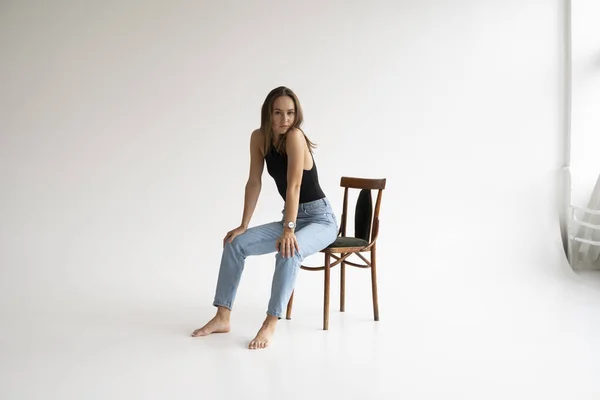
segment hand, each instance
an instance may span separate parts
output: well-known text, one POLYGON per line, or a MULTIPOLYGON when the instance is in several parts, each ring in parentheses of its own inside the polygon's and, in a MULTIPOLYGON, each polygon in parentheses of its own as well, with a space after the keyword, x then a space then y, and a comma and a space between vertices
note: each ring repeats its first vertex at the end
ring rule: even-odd
POLYGON ((240 226, 232 230, 227 233, 223 240, 223 248, 227 242, 231 243, 235 237, 242 234, 246 232, 247 228, 243 226, 240 226))
POLYGON ((294 256, 294 248, 298 253, 300 250, 294 232, 285 230, 284 231, 281 237, 277 239, 276 244, 277 249, 281 254, 285 258, 294 256))

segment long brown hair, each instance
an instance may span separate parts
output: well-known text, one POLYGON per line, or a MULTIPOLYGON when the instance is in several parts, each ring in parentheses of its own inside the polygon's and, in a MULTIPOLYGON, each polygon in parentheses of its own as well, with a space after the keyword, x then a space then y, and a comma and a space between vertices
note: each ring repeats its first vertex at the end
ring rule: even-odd
MULTIPOLYGON (((300 128, 303 122, 303 112, 298 98, 292 90, 284 86, 280 86, 272 90, 267 96, 262 106, 261 113, 261 130, 263 133, 265 138, 264 149, 266 155, 271 150, 274 134, 272 127, 272 116, 273 104, 278 97, 285 96, 289 96, 293 100, 295 108, 295 119, 293 124, 289 129, 297 128, 302 131, 310 152, 312 152, 316 145, 311 141, 308 138, 300 128)), ((284 135, 278 144, 277 151, 285 154, 286 144, 286 135, 284 135)))

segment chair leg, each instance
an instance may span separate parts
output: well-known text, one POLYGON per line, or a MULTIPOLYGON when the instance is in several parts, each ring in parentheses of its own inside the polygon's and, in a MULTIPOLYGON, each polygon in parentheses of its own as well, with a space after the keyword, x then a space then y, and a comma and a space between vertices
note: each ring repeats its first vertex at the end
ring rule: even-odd
POLYGON ((378 299, 377 286, 376 263, 376 248, 374 245, 371 250, 371 270, 372 290, 373 304, 374 320, 379 322, 379 314, 378 299))
POLYGON ((293 303, 294 293, 295 290, 293 290, 289 300, 288 302, 286 314, 286 319, 289 320, 291 319, 292 307, 293 303))
MULTIPOLYGON (((345 262, 341 262, 340 265, 340 312, 345 312, 345 262)), ((342 258, 345 254, 341 254, 342 258)))
POLYGON ((325 267, 324 272, 325 270, 324 295, 324 302, 323 323, 323 330, 328 330, 329 314, 329 303, 330 281, 330 256, 327 252, 325 255, 325 267))

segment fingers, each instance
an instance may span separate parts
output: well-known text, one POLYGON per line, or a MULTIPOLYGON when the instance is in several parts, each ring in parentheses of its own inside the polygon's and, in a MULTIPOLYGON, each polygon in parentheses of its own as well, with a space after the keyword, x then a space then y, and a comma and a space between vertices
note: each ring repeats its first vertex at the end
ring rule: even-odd
POLYGON ((299 254, 300 249, 296 239, 294 238, 287 238, 276 242, 277 251, 279 251, 284 258, 293 257, 295 251, 299 254))
POLYGON ((275 245, 276 251, 280 253, 282 257, 286 258, 294 256, 294 251, 299 254, 300 248, 295 236, 282 236, 277 239, 275 245))
POLYGON ((291 258, 294 254, 294 250, 297 253, 299 253, 299 246, 297 241, 295 237, 294 237, 290 239, 289 246, 289 255, 291 258))
POLYGON ((239 233, 238 233, 234 230, 228 232, 223 240, 223 246, 225 246, 226 242, 231 243, 236 236, 238 236, 239 233))

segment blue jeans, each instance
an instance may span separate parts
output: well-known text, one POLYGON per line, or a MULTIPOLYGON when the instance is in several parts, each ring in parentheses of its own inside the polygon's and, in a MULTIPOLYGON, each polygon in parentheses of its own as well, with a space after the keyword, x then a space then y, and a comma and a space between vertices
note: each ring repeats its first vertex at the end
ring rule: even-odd
MULTIPOLYGON (((275 256, 275 267, 267 313, 281 319, 295 285, 296 277, 302 261, 307 257, 320 251, 336 240, 338 229, 338 225, 330 203, 326 197, 318 200, 299 204, 295 233, 300 251, 294 251, 294 256, 284 258, 276 248, 276 240, 283 234, 283 220, 250 228, 242 234, 235 237, 231 244, 227 242, 223 250, 215 295, 213 305, 232 309, 237 290, 244 267, 246 257, 277 252, 275 256)), ((285 217, 285 207, 282 212, 285 217)))

